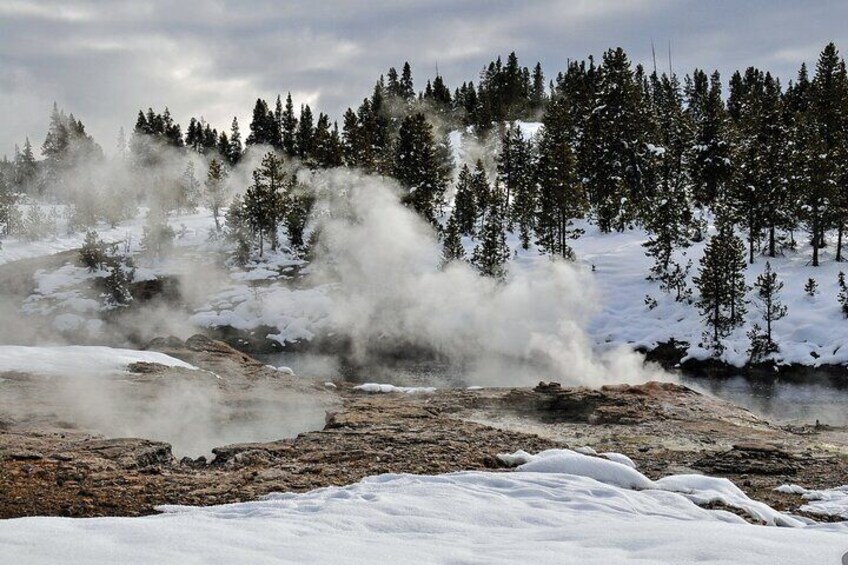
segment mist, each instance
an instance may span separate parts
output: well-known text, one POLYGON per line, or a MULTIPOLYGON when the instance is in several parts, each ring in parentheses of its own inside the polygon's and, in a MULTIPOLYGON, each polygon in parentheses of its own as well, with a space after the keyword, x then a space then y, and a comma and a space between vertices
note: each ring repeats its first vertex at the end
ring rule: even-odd
POLYGON ((539 257, 511 270, 503 283, 478 275, 469 264, 456 262, 441 269, 440 245, 433 228, 399 202, 398 187, 389 181, 347 170, 314 173, 309 181, 319 198, 318 226, 321 234, 320 252, 312 270, 313 277, 333 284, 330 326, 345 333, 352 341, 354 359, 365 361, 373 350, 397 345, 428 349, 468 367, 470 384, 496 386, 528 385, 539 381, 539 375, 552 374, 567 384, 595 385, 671 378, 657 367, 644 365, 644 357, 624 347, 597 353, 585 329, 593 314, 602 306, 590 272, 578 265, 539 257), (526 362, 526 371, 516 370, 515 360, 526 362), (498 363, 500 357, 513 363, 498 363))
POLYGON ((170 443, 175 457, 212 457, 212 448, 235 443, 270 441, 293 437, 301 432, 323 428, 327 404, 317 400, 315 396, 286 389, 271 380, 256 380, 248 386, 242 386, 205 371, 173 369, 161 374, 95 373, 80 367, 75 370, 69 367, 67 373, 60 376, 9 374, 0 379, 0 406, 5 417, 26 422, 36 422, 46 419, 61 425, 67 423, 79 429, 108 437, 137 437, 170 443))

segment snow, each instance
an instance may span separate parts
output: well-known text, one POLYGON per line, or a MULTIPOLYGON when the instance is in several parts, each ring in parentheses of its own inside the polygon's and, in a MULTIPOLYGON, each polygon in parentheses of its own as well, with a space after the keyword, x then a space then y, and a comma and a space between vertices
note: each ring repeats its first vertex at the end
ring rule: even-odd
POLYGON ((521 462, 517 470, 527 472, 554 473, 562 473, 592 478, 602 483, 629 489, 650 489, 654 486, 652 481, 631 467, 622 463, 582 454, 571 450, 549 450, 536 455, 530 455, 525 452, 517 452, 506 457, 500 456, 504 462, 521 462))
MULTIPOLYGON (((76 249, 82 246, 85 238, 85 232, 81 230, 75 233, 61 233, 66 226, 59 226, 61 235, 33 242, 14 238, 4 238, 0 250, 0 265, 13 261, 44 256, 76 249)), ((194 213, 169 217, 168 222, 178 234, 174 244, 179 247, 195 247, 205 242, 209 232, 214 226, 211 212, 201 207, 194 213)), ((107 243, 129 243, 133 250, 137 250, 142 238, 146 211, 142 210, 136 218, 121 222, 115 227, 104 224, 94 227, 100 238, 107 243)), ((64 206, 54 206, 61 214, 64 206)))
POLYGON ((356 390, 368 393, 384 393, 423 394, 431 393, 436 391, 436 387, 409 387, 397 386, 389 384, 367 383, 353 387, 356 390))
POLYGON ((625 455, 620 453, 610 452, 600 453, 601 456, 606 458, 617 463, 625 465, 633 469, 638 468, 634 461, 625 455))
POLYGON ((655 488, 680 493, 699 505, 704 505, 717 502, 743 510, 750 516, 769 525, 792 527, 800 527, 806 524, 803 520, 774 510, 764 503, 752 500, 728 479, 711 477, 700 475, 675 475, 655 480, 655 488))
POLYGON ((769 525, 792 527, 802 527, 807 524, 806 520, 776 511, 764 503, 750 499, 746 494, 728 479, 697 475, 673 475, 653 481, 635 469, 635 464, 623 454, 613 453, 602 454, 606 459, 566 449, 552 449, 533 455, 523 451, 497 455, 500 460, 510 466, 517 466, 517 471, 544 473, 562 473, 590 478, 608 485, 637 490, 656 490, 677 493, 700 506, 718 502, 742 510, 754 519, 769 525))
POLYGON ((18 372, 53 376, 106 375, 125 371, 130 364, 139 362, 154 363, 171 367, 190 369, 197 369, 194 366, 172 357, 158 352, 142 351, 96 346, 22 346, 0 345, 0 372, 18 372))
POLYGON ((809 490, 797 485, 783 485, 776 488, 776 491, 788 494, 799 494, 808 502, 799 508, 803 511, 813 514, 834 517, 844 520, 848 520, 848 485, 832 489, 820 490, 809 490))
POLYGON ((572 563, 605 565, 612 563, 674 564, 697 563, 704 565, 738 563, 753 565, 838 563, 846 549, 845 527, 837 525, 775 528, 751 525, 729 512, 702 509, 680 494, 657 490, 636 491, 600 482, 592 478, 561 473, 514 472, 510 473, 466 472, 437 476, 388 474, 368 478, 351 486, 326 488, 302 494, 276 494, 259 501, 203 508, 165 507, 162 515, 139 518, 26 518, 0 521, 0 551, 19 565, 33 565, 59 562, 73 564, 121 564, 248 563, 254 564, 309 563, 371 564, 376 563, 465 563, 469 564, 572 563))
POLYGON ((513 125, 517 126, 521 132, 523 137, 526 142, 536 137, 542 126, 542 122, 527 122, 518 120, 518 121, 513 122, 513 125))
MULTIPOLYGON (((657 283, 646 280, 651 264, 642 246, 648 235, 643 230, 637 229, 605 234, 586 221, 574 223, 586 233, 572 243, 579 263, 593 269, 593 277, 602 301, 598 312, 589 323, 587 329, 596 347, 602 349, 623 345, 651 348, 672 338, 689 344, 685 358, 705 359, 713 355, 712 351, 701 346, 704 327, 702 319, 694 304, 675 301, 673 296, 663 293, 657 283), (647 295, 657 300, 657 307, 648 310, 644 302, 647 295)), ((788 308, 788 316, 774 323, 774 338, 781 349, 774 359, 783 364, 794 363, 812 365, 848 363, 848 324, 836 299, 838 293, 837 275, 845 266, 836 262, 827 250, 823 253, 821 267, 809 266, 810 252, 799 233, 798 251, 787 250, 782 257, 770 258, 757 254, 755 264, 747 267, 746 280, 750 287, 762 272, 767 259, 785 285, 779 297, 788 308), (806 296, 804 285, 810 277, 818 281, 819 293, 813 297, 806 296)), ((721 359, 740 368, 748 361, 749 340, 746 334, 756 321, 763 325, 755 304, 749 304, 745 325, 735 331, 723 342, 726 348, 721 359)), ((698 293, 692 282, 706 243, 701 242, 677 253, 676 260, 693 262, 688 281, 696 300, 698 293)), ((535 250, 518 252, 518 260, 511 263, 513 269, 532 257, 535 250)), ((749 291, 748 298, 754 298, 754 291, 749 291)), ((511 240, 512 247, 517 247, 517 241, 511 240)))

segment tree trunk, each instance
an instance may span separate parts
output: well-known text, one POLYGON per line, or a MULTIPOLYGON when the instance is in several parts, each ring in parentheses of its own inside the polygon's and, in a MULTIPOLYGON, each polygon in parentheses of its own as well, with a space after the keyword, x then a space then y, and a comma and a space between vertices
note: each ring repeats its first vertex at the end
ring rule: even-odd
POLYGON ((836 256, 835 260, 838 262, 842 262, 842 252, 843 230, 843 225, 840 223, 838 230, 838 238, 837 243, 836 256))
POLYGON ((769 256, 773 259, 776 255, 776 248, 775 233, 775 229, 772 225, 769 230, 769 256))
POLYGON ((819 230, 817 225, 814 225, 812 241, 813 245, 812 267, 819 267, 819 230))
POLYGON ((714 330, 714 341, 716 346, 718 346, 719 340, 720 306, 717 299, 714 306, 713 320, 714 330))
POLYGON ((754 239, 753 230, 750 230, 749 235, 749 264, 754 264, 754 239))

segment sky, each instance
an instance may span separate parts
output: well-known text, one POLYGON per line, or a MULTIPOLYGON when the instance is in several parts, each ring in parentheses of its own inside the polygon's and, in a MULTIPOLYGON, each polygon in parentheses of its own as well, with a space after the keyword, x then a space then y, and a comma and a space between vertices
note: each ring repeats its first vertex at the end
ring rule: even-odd
POLYGON ((80 119, 108 153, 113 151, 120 126, 131 130, 139 108, 168 109, 184 127, 191 116, 203 117, 219 129, 228 127, 236 115, 246 136, 251 112, 257 96, 273 101, 277 94, 291 92, 297 104, 305 102, 335 118, 369 94, 375 80, 391 66, 400 67, 409 60, 419 90, 438 70, 451 88, 477 77, 481 68, 494 57, 516 51, 522 66, 541 62, 548 78, 564 68, 568 60, 600 55, 608 48, 622 46, 634 61, 651 66, 651 44, 655 45, 660 68, 667 68, 669 44, 673 70, 683 76, 695 68, 718 69, 726 79, 732 71, 754 65, 787 80, 794 77, 802 61, 814 64, 819 52, 830 40, 848 50, 848 3, 843 0, 461 0, 321 0, 299 1, 245 0, 0 0, 0 154, 10 154, 28 135, 37 149, 43 141, 53 101, 80 119))

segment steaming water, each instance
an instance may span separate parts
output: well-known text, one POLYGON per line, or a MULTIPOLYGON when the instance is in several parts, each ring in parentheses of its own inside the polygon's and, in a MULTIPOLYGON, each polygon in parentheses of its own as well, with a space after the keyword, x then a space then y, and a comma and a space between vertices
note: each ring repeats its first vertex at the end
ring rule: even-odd
POLYGON ((289 367, 298 375, 329 381, 340 380, 357 383, 380 383, 401 386, 433 386, 443 388, 459 388, 471 386, 532 386, 541 381, 564 381, 563 376, 547 364, 534 364, 525 360, 506 357, 491 356, 485 360, 476 359, 466 364, 444 360, 397 359, 359 365, 350 364, 333 355, 306 353, 279 353, 255 356, 266 364, 289 367))
POLYGON ((77 375, 66 379, 33 375, 11 374, 0 380, 0 419, 4 416, 31 422, 48 421, 68 422, 74 427, 109 438, 130 437, 163 441, 171 444, 173 453, 178 457, 212 457, 212 448, 235 443, 269 441, 293 437, 300 433, 323 428, 326 407, 308 395, 274 387, 270 384, 256 383, 249 387, 235 387, 231 390, 220 389, 216 377, 198 372, 159 378, 145 376, 113 377, 101 376, 93 378, 77 375))
MULTIPOLYGON (((691 388, 731 402, 777 424, 811 424, 817 420, 824 424, 848 427, 848 389, 822 384, 756 381, 740 377, 729 379, 708 379, 683 376, 680 381, 691 388)), ((341 362, 334 356, 303 353, 282 353, 262 357, 264 362, 277 366, 288 366, 298 374, 328 380, 340 379, 358 383, 375 382, 407 386, 463 387, 490 382, 490 379, 478 379, 477 375, 484 368, 430 360, 396 360, 378 365, 354 367, 341 362)), ((519 383, 531 385, 540 381, 563 380, 553 373, 538 372, 540 368, 514 360, 491 360, 502 374, 516 376, 513 386, 519 383)))
POLYGON ((682 383, 694 389, 708 393, 748 409, 752 412, 775 423, 798 424, 810 424, 817 420, 823 424, 838 426, 848 426, 848 389, 835 387, 828 384, 777 382, 768 382, 743 378, 721 379, 688 378, 684 377, 682 383))

